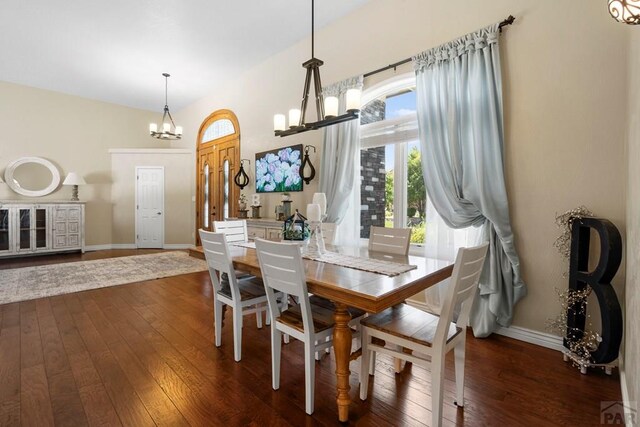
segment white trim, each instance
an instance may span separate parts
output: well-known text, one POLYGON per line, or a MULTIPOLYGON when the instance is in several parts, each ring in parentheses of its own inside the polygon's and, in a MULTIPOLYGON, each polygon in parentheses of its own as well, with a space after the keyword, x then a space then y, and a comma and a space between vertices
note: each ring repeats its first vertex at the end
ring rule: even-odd
POLYGON ((188 244, 164 244, 163 249, 173 250, 192 249, 196 247, 194 246, 196 245, 187 243, 188 244))
POLYGON ((363 91, 361 99, 361 103, 363 106, 372 101, 383 96, 397 92, 397 91, 415 87, 416 83, 416 76, 414 72, 403 73, 385 80, 363 91))
MULTIPOLYGON (((86 252, 117 249, 137 249, 136 244, 112 244, 90 245, 85 247, 86 252)), ((165 244, 162 249, 171 250, 175 250, 190 249, 195 248, 195 245, 190 243, 185 243, 181 244, 165 244)))
POLYGON ((104 250, 108 250, 112 249, 112 245, 110 244, 105 244, 101 245, 93 245, 85 246, 85 252, 97 251, 104 250))
MULTIPOLYGON (((515 326, 512 326, 508 328, 500 327, 495 332, 496 334, 504 336, 561 352, 564 350, 563 339, 559 336, 515 326)), ((419 309, 429 311, 429 306, 423 302, 411 300, 407 300, 406 303, 419 309)))
POLYGON ((114 149, 110 149, 107 151, 111 154, 193 154, 195 151, 188 149, 162 149, 144 148, 140 149, 120 148, 116 148, 114 149))
POLYGON ((500 327, 495 332, 497 334, 543 347, 562 352, 564 349, 562 337, 546 333, 515 326, 512 326, 508 328, 500 327))
POLYGON ((131 244, 113 244, 111 245, 111 249, 137 249, 137 247, 135 243, 131 244))

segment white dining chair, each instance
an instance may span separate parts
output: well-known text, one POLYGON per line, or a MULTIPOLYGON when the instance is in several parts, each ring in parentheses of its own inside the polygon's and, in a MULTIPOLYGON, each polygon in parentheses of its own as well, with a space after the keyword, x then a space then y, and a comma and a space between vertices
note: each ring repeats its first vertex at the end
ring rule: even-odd
POLYGON ((256 249, 272 317, 271 332, 272 354, 272 386, 275 391, 280 388, 281 337, 283 333, 303 342, 305 355, 305 410, 310 416, 314 411, 315 366, 314 354, 332 346, 332 335, 334 325, 332 303, 317 296, 310 297, 307 290, 306 276, 299 245, 295 244, 273 242, 256 238, 256 249), (296 297, 299 303, 290 307, 283 311, 277 303, 276 291, 296 297))
MULTIPOLYGON (((411 232, 411 228, 391 228, 371 226, 370 231, 368 250, 371 251, 397 255, 402 255, 407 256, 409 251, 411 232)), ((398 374, 401 370, 401 360, 396 358, 394 361, 395 370, 398 374)), ((375 354, 372 352, 370 366, 373 371, 375 364, 375 354)))
POLYGON ((231 221, 214 221, 213 223, 215 232, 224 233, 226 237, 228 243, 244 242, 248 242, 248 235, 247 224, 246 220, 235 220, 231 221))
POLYGON ((334 245, 337 235, 337 223, 322 223, 321 225, 323 240, 326 245, 334 245))
POLYGON ((368 247, 369 251, 379 252, 397 255, 407 255, 409 249, 411 233, 411 228, 390 228, 371 226, 370 231, 369 243, 368 247))
MULTIPOLYGON (((200 229, 199 233, 208 267, 213 288, 214 308, 214 321, 215 343, 216 347, 221 347, 221 333, 223 305, 231 307, 233 312, 234 358, 236 362, 241 360, 242 333, 243 315, 256 313, 256 320, 258 328, 262 328, 262 313, 268 311, 267 296, 261 279, 251 276, 239 280, 236 275, 230 255, 228 245, 224 234, 210 232, 200 229), (222 279, 223 275, 227 278, 222 279)), ((278 294, 279 303, 286 304, 286 295, 278 294)))
POLYGON ((441 426, 442 416, 445 355, 453 349, 455 353, 456 404, 459 408, 464 406, 464 375, 466 330, 472 305, 478 289, 478 284, 486 256, 488 243, 474 248, 464 248, 459 250, 454 267, 450 286, 440 316, 433 315, 403 303, 361 320, 362 334, 362 353, 360 375, 360 398, 366 401, 370 373, 371 353, 381 353, 411 362, 416 365, 431 367, 432 426, 441 426), (457 304, 461 304, 460 314, 456 323, 452 322, 454 308, 457 304), (385 341, 390 347, 371 343, 374 337, 385 341), (412 350, 414 354, 408 354, 402 351, 402 347, 412 350))
MULTIPOLYGON (((225 233, 226 241, 231 244, 236 243, 244 243, 248 242, 248 233, 246 220, 235 220, 231 221, 213 221, 214 231, 220 233, 225 233)), ((247 272, 236 270, 235 269, 236 275, 239 279, 244 279, 251 275, 247 272)), ((266 317, 267 324, 269 324, 269 316, 266 317)), ((261 316, 261 313, 257 313, 256 316, 261 316)))

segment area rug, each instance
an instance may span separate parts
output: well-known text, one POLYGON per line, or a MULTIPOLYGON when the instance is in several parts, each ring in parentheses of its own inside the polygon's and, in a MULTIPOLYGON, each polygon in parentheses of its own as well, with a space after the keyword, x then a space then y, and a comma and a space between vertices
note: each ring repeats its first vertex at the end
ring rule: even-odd
POLYGON ((207 269, 206 261, 191 257, 185 252, 174 251, 144 255, 129 256, 89 261, 82 261, 3 270, 0 270, 0 304, 8 303, 58 295, 87 290, 156 279, 178 275, 203 271, 207 269))

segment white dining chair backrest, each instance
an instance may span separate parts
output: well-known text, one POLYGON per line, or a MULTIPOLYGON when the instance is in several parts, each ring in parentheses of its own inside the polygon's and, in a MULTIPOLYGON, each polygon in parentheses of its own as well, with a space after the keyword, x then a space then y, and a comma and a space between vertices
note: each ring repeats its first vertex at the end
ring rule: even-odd
POLYGON ((279 308, 276 302, 274 290, 296 297, 300 303, 305 333, 313 333, 313 326, 309 298, 307 288, 305 270, 301 255, 299 244, 273 242, 257 238, 255 241, 257 254, 262 274, 263 281, 274 319, 280 316, 279 308))
POLYGON ((479 246, 470 248, 461 248, 458 252, 449 287, 446 294, 439 320, 434 341, 434 346, 439 345, 445 346, 448 330, 452 321, 455 307, 461 303, 460 312, 456 324, 459 327, 463 330, 467 328, 471 307, 477 292, 479 280, 484 266, 488 247, 488 243, 479 246))
POLYGON ((371 226, 368 249, 371 251, 407 256, 409 248, 411 233, 411 228, 390 228, 371 226))
POLYGON ((335 240, 337 236, 337 224, 333 223, 322 223, 321 227, 322 231, 322 234, 325 245, 335 245, 335 240))
POLYGON ((221 290, 218 273, 227 273, 233 289, 235 287, 236 277, 225 236, 223 233, 218 233, 210 232, 200 229, 199 233, 202 244, 203 251, 209 268, 212 281, 216 292, 221 290))
POLYGON ((231 243, 242 242, 248 242, 248 235, 247 224, 246 220, 236 220, 232 221, 214 221, 214 231, 216 232, 225 233, 227 242, 231 243))

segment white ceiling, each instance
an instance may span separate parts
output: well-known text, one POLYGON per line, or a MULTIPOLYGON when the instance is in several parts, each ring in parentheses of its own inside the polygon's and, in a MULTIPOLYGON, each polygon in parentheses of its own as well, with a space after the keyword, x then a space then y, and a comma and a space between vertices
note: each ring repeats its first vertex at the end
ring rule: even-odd
MULTIPOLYGON (((161 73, 169 71, 169 105, 174 112, 210 92, 218 82, 224 81, 310 35, 311 0, 0 0, 0 80, 27 85, 149 110, 161 110, 164 102, 164 82, 161 73)), ((364 4, 368 0, 319 0, 316 5, 316 29, 321 27, 364 4)))

